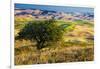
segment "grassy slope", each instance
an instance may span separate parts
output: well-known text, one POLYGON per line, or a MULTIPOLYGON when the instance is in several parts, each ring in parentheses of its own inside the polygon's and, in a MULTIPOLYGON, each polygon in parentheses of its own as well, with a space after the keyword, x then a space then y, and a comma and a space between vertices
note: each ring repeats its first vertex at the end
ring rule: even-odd
MULTIPOLYGON (((40 51, 36 49, 36 46, 35 45, 36 43, 35 40, 33 44, 31 41, 27 40, 15 40, 15 64, 17 65, 30 64, 34 64, 49 63, 56 63, 63 62, 84 61, 89 61, 93 60, 93 40, 89 39, 85 39, 88 37, 93 36, 93 24, 87 23, 85 21, 85 23, 82 21, 77 21, 73 23, 76 23, 75 28, 74 30, 69 32, 64 35, 64 38, 65 42, 60 46, 58 45, 60 44, 58 44, 48 47, 41 49, 40 51), (84 23, 82 24, 79 23, 84 23)), ((66 23, 66 22, 63 21, 60 21, 59 19, 58 23, 59 25, 63 24, 67 24, 66 23)), ((18 30, 20 31, 20 27, 22 26, 19 26, 19 27, 15 29, 15 31, 18 30)), ((71 22, 67 22, 68 23, 72 23, 71 22)))

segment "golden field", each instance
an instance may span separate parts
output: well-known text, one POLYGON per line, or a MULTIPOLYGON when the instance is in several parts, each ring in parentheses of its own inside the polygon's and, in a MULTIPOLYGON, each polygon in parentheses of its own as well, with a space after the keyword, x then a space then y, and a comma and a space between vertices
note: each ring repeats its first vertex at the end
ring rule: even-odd
MULTIPOLYGON (((15 61, 15 65, 23 65, 34 64, 38 64, 55 63, 63 63, 70 62, 87 61, 93 61, 94 59, 94 30, 93 26, 94 28, 94 24, 93 22, 83 21, 76 21, 74 22, 58 20, 58 24, 64 24, 71 23, 75 24, 74 28, 68 32, 64 32, 66 33, 63 36, 63 40, 65 40, 61 43, 56 42, 56 43, 53 44, 53 43, 49 46, 46 47, 39 50, 36 48, 36 44, 37 44, 35 40, 33 41, 35 42, 29 41, 31 40, 21 39, 15 39, 15 48, 14 46, 15 51, 15 55, 14 59, 15 61)), ((23 28, 26 23, 32 20, 31 18, 23 19, 15 17, 15 37, 19 35, 18 34, 22 28, 23 28)))

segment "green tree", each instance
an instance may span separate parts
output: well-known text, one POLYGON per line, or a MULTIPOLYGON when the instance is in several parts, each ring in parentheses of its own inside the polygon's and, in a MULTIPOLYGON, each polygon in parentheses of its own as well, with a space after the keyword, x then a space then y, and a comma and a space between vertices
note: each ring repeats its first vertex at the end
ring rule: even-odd
POLYGON ((32 40, 30 41, 36 40, 37 44, 36 47, 37 45, 37 49, 40 49, 46 46, 47 46, 48 42, 54 42, 61 41, 65 30, 65 27, 66 25, 59 26, 57 23, 57 21, 53 20, 42 20, 38 21, 34 21, 30 22, 27 24, 26 25, 19 33, 19 38, 22 38, 32 40))

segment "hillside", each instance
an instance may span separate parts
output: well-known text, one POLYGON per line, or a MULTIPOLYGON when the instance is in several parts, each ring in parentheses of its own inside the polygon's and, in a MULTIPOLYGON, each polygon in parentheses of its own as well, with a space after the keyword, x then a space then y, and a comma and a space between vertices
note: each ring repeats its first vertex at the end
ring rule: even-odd
POLYGON ((61 63, 69 62, 86 61, 90 61, 94 60, 94 19, 93 21, 94 16, 91 14, 72 13, 74 14, 70 13, 60 12, 51 11, 41 10, 33 9, 35 10, 29 9, 15 9, 15 31, 14 29, 15 37, 15 48, 14 46, 15 52, 15 63, 16 65, 33 64, 37 64, 54 63, 58 63, 63 62, 61 63), (48 19, 52 19, 56 20, 57 24, 57 25, 62 26, 71 31, 65 31, 64 35, 63 36, 63 42, 58 43, 60 42, 52 43, 52 44, 45 47, 39 50, 36 47, 37 42, 34 39, 33 41, 25 39, 16 39, 17 35, 18 37, 19 35, 18 33, 29 23, 33 21, 39 21, 50 20, 48 19), (67 25, 71 25, 71 27, 67 28, 67 25))

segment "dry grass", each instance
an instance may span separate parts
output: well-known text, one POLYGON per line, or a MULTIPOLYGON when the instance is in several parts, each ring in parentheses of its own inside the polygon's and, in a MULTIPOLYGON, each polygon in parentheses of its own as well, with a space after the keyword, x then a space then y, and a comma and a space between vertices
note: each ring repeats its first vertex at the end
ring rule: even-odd
MULTIPOLYGON (((71 46, 65 46, 67 45, 63 46, 58 46, 60 45, 55 46, 47 47, 40 50, 38 50, 37 51, 36 46, 32 45, 31 42, 29 42, 25 44, 29 46, 20 46, 19 48, 19 46, 15 48, 15 64, 18 65, 37 64, 53 63, 70 62, 85 61, 92 61, 94 57, 93 54, 94 56, 93 49, 93 45, 87 46, 89 45, 82 46, 76 45, 75 47, 75 44, 71 46)), ((25 43, 22 43, 26 41, 24 40, 20 42, 23 42, 21 43, 19 44, 22 45, 25 43)))
MULTIPOLYGON (((94 35, 93 27, 85 25, 76 25, 74 31, 72 31, 68 33, 65 34, 64 37, 65 42, 61 45, 57 44, 53 45, 55 44, 51 44, 54 46, 49 46, 40 50, 37 50, 36 48, 36 44, 35 40, 34 42, 32 42, 29 40, 15 40, 15 65, 22 65, 37 64, 55 63, 59 63, 72 62, 87 61, 93 61, 94 59, 94 43, 93 41, 95 40, 87 39, 86 38, 94 35)), ((15 29, 15 32, 17 35, 16 30, 18 29, 15 29)), ((18 30, 20 30, 19 28, 18 30)))

